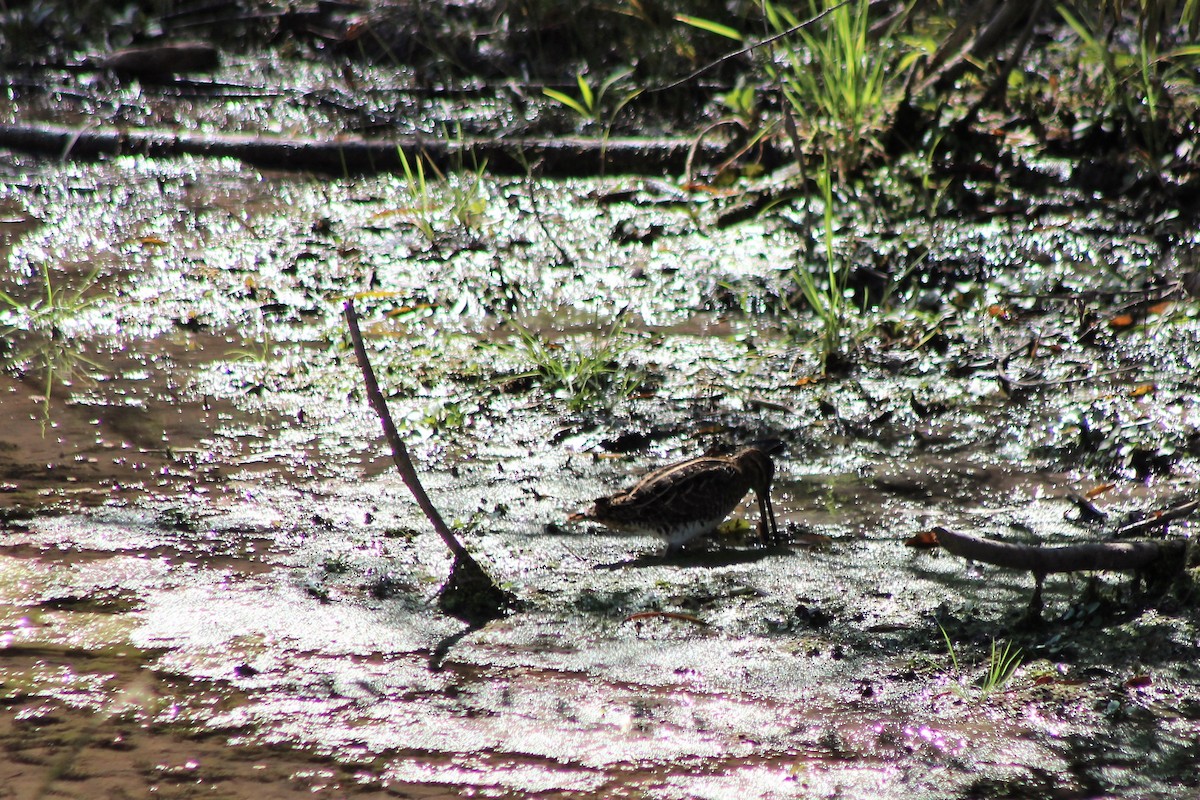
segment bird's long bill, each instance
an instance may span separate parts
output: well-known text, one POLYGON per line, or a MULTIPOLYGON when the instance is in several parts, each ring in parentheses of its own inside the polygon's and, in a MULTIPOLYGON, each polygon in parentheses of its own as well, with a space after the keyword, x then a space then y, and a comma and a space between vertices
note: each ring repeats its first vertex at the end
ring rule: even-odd
POLYGON ((778 544, 780 540, 777 524, 770 495, 769 486, 763 490, 756 490, 759 505, 760 517, 760 538, 763 544, 778 544))

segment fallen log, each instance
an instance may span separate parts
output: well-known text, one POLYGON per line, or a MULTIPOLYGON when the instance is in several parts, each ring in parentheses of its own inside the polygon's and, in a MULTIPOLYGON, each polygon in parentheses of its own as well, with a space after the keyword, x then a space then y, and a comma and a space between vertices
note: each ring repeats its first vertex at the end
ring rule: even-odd
POLYGON ((682 175, 694 146, 699 159, 713 164, 725 157, 727 146, 714 142, 697 143, 690 138, 596 138, 574 137, 546 138, 524 137, 499 138, 463 137, 450 139, 421 135, 396 136, 384 139, 340 135, 318 140, 261 134, 229 134, 163 130, 72 127, 44 123, 0 124, 0 147, 66 158, 91 159, 124 155, 138 155, 161 158, 189 155, 235 158, 265 168, 318 171, 338 175, 402 171, 401 149, 409 159, 421 153, 444 173, 457 165, 486 164, 492 174, 525 175, 533 165, 541 175, 566 177, 603 174, 682 175))
POLYGON ((92 60, 91 67, 110 70, 118 74, 137 77, 146 80, 165 80, 179 74, 188 74, 198 72, 212 72, 220 66, 220 52, 210 44, 199 42, 180 42, 176 43, 164 43, 124 49, 92 60))
POLYGON ((1033 573, 1035 580, 1035 590, 1025 619, 1033 621, 1039 620, 1043 606, 1042 587, 1046 574, 1096 570, 1129 571, 1156 575, 1173 574, 1186 566, 1187 542, 1181 539, 1135 542, 1109 542, 1051 547, 1015 544, 954 532, 938 526, 934 530, 939 544, 950 553, 966 559, 1033 573))
POLYGON ((1143 570, 1163 559, 1181 559, 1187 546, 1183 540, 1093 543, 1052 547, 1008 543, 954 532, 938 526, 935 530, 939 544, 953 555, 998 566, 1044 574, 1096 570, 1132 571, 1143 570))

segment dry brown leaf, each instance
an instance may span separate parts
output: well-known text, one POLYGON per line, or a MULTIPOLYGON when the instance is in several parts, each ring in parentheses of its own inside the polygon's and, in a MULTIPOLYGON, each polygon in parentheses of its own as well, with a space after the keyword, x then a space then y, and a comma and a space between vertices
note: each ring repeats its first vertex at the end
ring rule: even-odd
POLYGON ((1111 482, 1100 484, 1089 489, 1083 496, 1087 499, 1093 499, 1105 493, 1116 486, 1116 484, 1111 482))
POLYGON ((936 533, 934 530, 927 530, 916 534, 903 542, 905 546, 923 549, 936 548, 939 544, 936 533))

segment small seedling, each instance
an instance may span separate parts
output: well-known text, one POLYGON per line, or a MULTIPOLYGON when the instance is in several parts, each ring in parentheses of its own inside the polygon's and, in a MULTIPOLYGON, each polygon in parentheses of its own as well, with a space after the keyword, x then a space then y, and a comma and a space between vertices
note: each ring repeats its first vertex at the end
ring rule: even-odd
POLYGON ((1003 688, 1013 676, 1023 661, 1022 649, 1014 648, 1011 642, 1006 643, 1002 649, 997 647, 997 643, 993 638, 986 672, 980 682, 981 700, 986 698, 990 694, 1003 688))
POLYGON ((945 628, 938 626, 946 643, 955 676, 955 684, 950 688, 954 693, 965 700, 985 701, 990 695, 1002 689, 1009 682, 1023 662, 1023 651, 1019 648, 1014 648, 1011 642, 1007 643, 1001 648, 993 638, 985 671, 974 688, 966 682, 954 647, 945 628))
POLYGON ((734 88, 720 97, 721 104, 740 122, 749 130, 755 130, 758 126, 759 112, 755 87, 739 79, 734 88))
MULTIPOLYGON (((826 154, 834 156, 842 167, 851 168, 861 164, 866 154, 879 147, 876 136, 895 93, 895 85, 888 79, 899 74, 891 68, 894 39, 888 32, 880 39, 872 34, 869 0, 855 0, 834 7, 818 27, 800 27, 796 37, 784 37, 777 46, 778 58, 767 65, 767 74, 781 85, 784 98, 793 113, 808 126, 812 140, 822 142, 826 154)), ((779 33, 799 26, 799 18, 790 10, 763 0, 763 8, 769 24, 779 33)), ((815 17, 834 3, 823 0, 810 0, 810 10, 815 17)))
POLYGON ((411 163, 401 147, 397 149, 405 177, 404 188, 407 202, 404 210, 414 226, 428 241, 433 242, 437 236, 432 222, 434 215, 439 205, 432 199, 425 175, 424 160, 420 155, 415 158, 415 166, 411 163))
POLYGON ((277 343, 264 319, 262 328, 263 332, 261 339, 249 340, 245 343, 245 347, 237 348, 229 351, 227 355, 231 361, 241 362, 264 366, 271 362, 276 357, 276 347, 277 343))
POLYGON ((11 327, 45 334, 58 339, 63 336, 62 327, 67 320, 100 301, 100 296, 86 296, 98 281, 99 268, 93 269, 76 288, 68 290, 55 285, 48 267, 44 264, 40 267, 43 290, 41 295, 28 301, 23 301, 5 292, 0 290, 0 303, 9 307, 11 315, 16 318, 14 322, 4 323, 11 327))
POLYGON ((850 310, 846 294, 846 288, 852 264, 838 255, 833 186, 835 181, 829 156, 823 160, 823 169, 816 175, 823 206, 822 229, 826 254, 825 274, 815 273, 801 265, 792 271, 801 294, 820 323, 819 353, 823 372, 831 360, 841 352, 850 310))
POLYGON ((440 227, 444 229, 455 224, 471 231, 480 227, 487 208, 487 195, 484 177, 487 166, 486 159, 481 164, 473 159, 470 169, 465 166, 463 154, 465 150, 462 131, 460 126, 453 139, 458 143, 452 149, 455 154, 450 176, 445 175, 427 154, 418 155, 411 159, 401 148, 397 150, 404 177, 403 189, 405 204, 398 212, 383 212, 387 214, 402 213, 429 243, 436 243, 440 227), (449 220, 444 220, 439 226, 439 216, 448 211, 449 220))
POLYGON ((0 307, 7 306, 10 311, 0 319, 0 329, 18 332, 23 346, 12 353, 13 362, 29 361, 40 365, 45 376, 45 388, 43 398, 43 436, 50 419, 50 400, 56 380, 65 383, 77 378, 86 378, 85 368, 101 369, 99 364, 85 356, 67 327, 68 321, 102 300, 103 296, 91 292, 98 280, 99 269, 93 269, 74 289, 66 289, 56 285, 47 266, 41 265, 42 293, 31 300, 25 301, 0 290, 0 307))
MULTIPOLYGON (((620 69, 613 72, 593 89, 584 76, 583 71, 577 74, 576 79, 579 90, 579 96, 575 97, 555 89, 543 88, 544 95, 575 112, 586 121, 594 123, 600 121, 605 96, 614 86, 632 73, 633 69, 620 69)), ((610 115, 610 121, 626 105, 641 93, 640 89, 625 95, 617 104, 610 115)))

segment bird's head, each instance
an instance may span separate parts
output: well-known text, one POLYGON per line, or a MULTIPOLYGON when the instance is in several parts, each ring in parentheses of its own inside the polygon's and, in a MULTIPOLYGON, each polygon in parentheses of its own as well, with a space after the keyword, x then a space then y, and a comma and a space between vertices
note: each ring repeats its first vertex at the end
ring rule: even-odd
POLYGON ((736 454, 735 461, 739 469, 747 478, 751 486, 757 491, 768 491, 774 476, 775 469, 773 461, 768 453, 756 446, 752 446, 744 449, 736 454))

